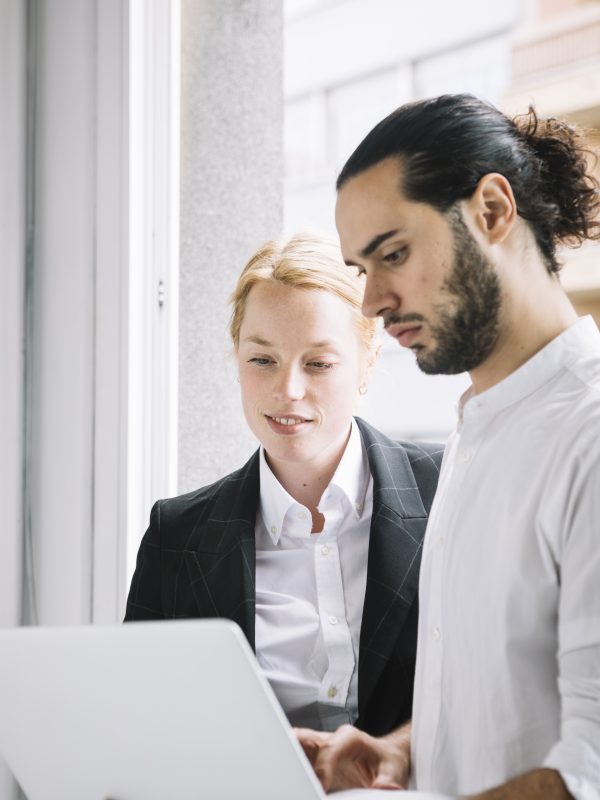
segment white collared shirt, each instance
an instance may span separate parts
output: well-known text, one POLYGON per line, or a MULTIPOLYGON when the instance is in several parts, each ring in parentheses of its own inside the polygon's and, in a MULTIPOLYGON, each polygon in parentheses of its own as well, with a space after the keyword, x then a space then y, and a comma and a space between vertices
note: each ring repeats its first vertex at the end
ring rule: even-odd
POLYGON ((355 721, 358 714, 358 660, 360 632, 365 591, 373 490, 368 461, 357 425, 353 420, 351 434, 343 456, 331 482, 324 492, 318 507, 325 518, 323 532, 311 535, 312 519, 308 509, 294 500, 274 477, 261 448, 260 461, 260 499, 256 530, 256 655, 292 725, 333 731, 341 724, 355 721))
POLYGON ((426 533, 420 580, 420 611, 413 723, 413 780, 418 790, 474 794, 541 765, 560 771, 577 800, 600 799, 600 335, 591 317, 579 320, 503 381, 482 394, 463 397, 460 421, 446 449, 439 484, 426 533))

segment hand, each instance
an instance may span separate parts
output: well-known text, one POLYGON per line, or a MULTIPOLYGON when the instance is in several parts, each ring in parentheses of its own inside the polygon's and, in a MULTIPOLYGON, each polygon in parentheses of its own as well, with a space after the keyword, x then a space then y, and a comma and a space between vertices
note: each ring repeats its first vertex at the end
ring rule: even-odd
POLYGON ((317 776, 326 792, 354 788, 402 789, 407 788, 410 771, 410 723, 384 737, 373 737, 350 725, 344 725, 332 733, 316 731, 302 728, 295 729, 295 733, 317 776))

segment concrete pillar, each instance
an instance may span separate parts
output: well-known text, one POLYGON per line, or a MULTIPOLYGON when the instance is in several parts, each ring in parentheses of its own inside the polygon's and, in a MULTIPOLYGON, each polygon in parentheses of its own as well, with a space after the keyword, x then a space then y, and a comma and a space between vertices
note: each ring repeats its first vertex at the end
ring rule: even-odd
POLYGON ((243 420, 231 346, 227 331, 229 312, 227 300, 248 257, 264 240, 280 234, 282 223, 283 160, 282 155, 282 9, 280 0, 182 0, 182 95, 180 320, 179 337, 179 491, 187 491, 210 482, 241 465, 256 445, 243 420))

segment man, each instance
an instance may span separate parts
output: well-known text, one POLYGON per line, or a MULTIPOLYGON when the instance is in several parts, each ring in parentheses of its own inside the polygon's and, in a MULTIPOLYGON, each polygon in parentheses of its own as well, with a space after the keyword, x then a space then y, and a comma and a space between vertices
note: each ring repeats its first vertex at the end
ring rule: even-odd
POLYGON ((557 120, 540 121, 533 111, 514 122, 473 96, 446 96, 402 107, 376 126, 348 160, 339 177, 336 219, 345 261, 366 275, 363 313, 383 318, 388 333, 414 352, 420 368, 427 373, 469 373, 473 384, 461 399, 458 426, 449 443, 426 535, 421 569, 418 650, 412 724, 378 740, 346 727, 331 735, 299 731, 299 737, 326 789, 356 785, 396 788, 412 784, 418 789, 496 800, 507 798, 599 800, 600 796, 600 335, 591 317, 579 320, 558 279, 557 246, 598 237, 598 184, 587 172, 586 153, 576 132, 557 120))

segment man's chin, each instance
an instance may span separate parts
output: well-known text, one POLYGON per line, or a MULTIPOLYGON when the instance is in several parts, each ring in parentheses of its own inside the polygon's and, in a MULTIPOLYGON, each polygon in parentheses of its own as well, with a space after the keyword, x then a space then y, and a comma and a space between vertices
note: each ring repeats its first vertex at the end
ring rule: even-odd
POLYGON ((418 367, 424 374, 431 375, 455 375, 467 371, 463 364, 453 363, 436 356, 435 352, 428 352, 422 349, 421 352, 416 354, 416 362, 418 367))

